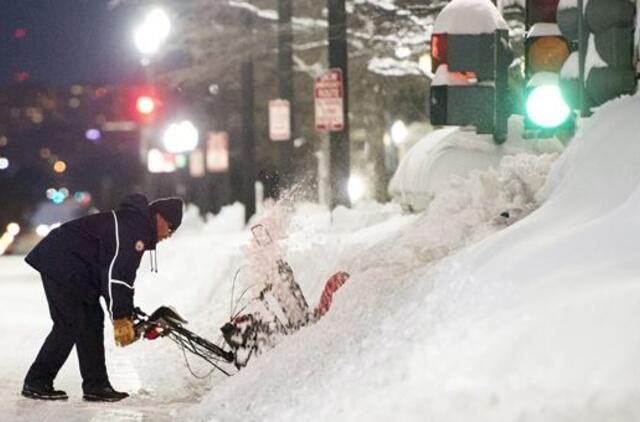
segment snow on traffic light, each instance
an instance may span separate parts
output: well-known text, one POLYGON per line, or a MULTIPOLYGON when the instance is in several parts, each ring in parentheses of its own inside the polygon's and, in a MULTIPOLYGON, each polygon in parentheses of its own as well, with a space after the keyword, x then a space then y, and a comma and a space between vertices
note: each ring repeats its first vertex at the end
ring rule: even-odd
POLYGON ((636 6, 628 0, 590 0, 586 3, 585 12, 585 19, 590 33, 588 41, 586 60, 587 65, 585 70, 586 80, 585 87, 591 101, 591 106, 596 106, 621 95, 634 93, 636 88, 636 74, 634 66, 634 33, 636 6))
POLYGON ((538 129, 544 134, 553 134, 554 130, 572 123, 573 119, 573 114, 570 106, 562 94, 560 87, 560 73, 571 52, 570 43, 563 37, 556 20, 556 16, 559 0, 527 0, 526 14, 527 36, 525 43, 525 76, 526 80, 525 97, 525 126, 529 129, 538 129))

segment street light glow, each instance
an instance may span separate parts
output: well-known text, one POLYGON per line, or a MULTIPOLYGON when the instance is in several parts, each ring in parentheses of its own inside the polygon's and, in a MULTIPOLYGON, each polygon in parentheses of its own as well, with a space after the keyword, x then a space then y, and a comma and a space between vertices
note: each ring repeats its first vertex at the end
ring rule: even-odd
POLYGON ((66 171, 67 167, 66 163, 64 161, 60 160, 59 160, 55 162, 53 168, 56 173, 62 173, 66 171))
POLYGON ((405 142, 408 132, 407 128, 404 122, 400 120, 396 120, 393 124, 391 128, 391 137, 393 141, 397 146, 405 142))
POLYGON ((350 200, 353 204, 359 201, 363 198, 366 188, 363 178, 357 175, 352 175, 349 179, 347 188, 350 200))
POLYGON ((9 234, 13 236, 17 236, 20 232, 20 227, 18 223, 12 222, 7 225, 7 231, 9 234))
POLYGON ((139 51, 144 55, 149 56, 156 53, 169 34, 171 29, 171 23, 168 14, 159 7, 150 11, 146 16, 143 22, 134 32, 134 42, 139 51))
POLYGON ((0 170, 4 170, 8 168, 9 166, 9 161, 8 159, 4 157, 0 157, 0 170))
POLYGON ((163 143, 167 151, 171 153, 179 153, 188 152, 194 150, 198 144, 199 132, 192 122, 186 120, 179 123, 172 123, 166 130, 163 137, 163 143))

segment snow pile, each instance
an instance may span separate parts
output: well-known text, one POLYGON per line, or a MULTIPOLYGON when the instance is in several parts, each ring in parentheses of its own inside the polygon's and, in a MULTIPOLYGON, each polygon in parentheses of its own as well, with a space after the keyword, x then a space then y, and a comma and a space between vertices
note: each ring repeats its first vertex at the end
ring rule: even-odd
POLYGON ((481 135, 456 127, 448 127, 436 130, 426 135, 408 151, 400 163, 389 185, 389 192, 397 203, 414 211, 423 211, 437 195, 444 193, 453 188, 448 184, 452 178, 467 176, 469 172, 474 170, 481 171, 497 167, 502 158, 526 152, 535 154, 556 153, 562 150, 562 146, 555 140, 522 140, 516 128, 518 122, 514 119, 510 119, 510 138, 506 144, 500 146, 495 143, 490 135, 481 135))
MULTIPOLYGON (((600 111, 552 172, 546 191, 538 190, 552 157, 529 157, 504 163, 504 179, 482 173, 501 194, 489 194, 480 177, 464 179, 456 191, 461 196, 433 203, 427 215, 396 217, 346 236, 316 235, 317 245, 289 255, 294 269, 310 267, 323 260, 352 272, 352 278, 335 299, 333 310, 316 326, 300 331, 205 396, 201 404, 186 411, 185 416, 200 420, 214 415, 222 420, 386 420, 393 417, 404 420, 493 421, 634 420, 640 417, 640 383, 629 369, 634 367, 640 340, 634 325, 640 316, 640 285, 633 280, 640 270, 634 247, 637 222, 640 145, 631 141, 640 128, 633 118, 639 98, 626 98, 600 111), (476 240, 490 226, 487 217, 496 197, 509 204, 525 205, 539 201, 544 191, 549 200, 533 214, 457 256, 445 250, 423 255, 430 245, 444 244, 447 249, 476 240), (525 175, 526 183, 514 185, 509 173, 525 175), (483 205, 474 207, 472 197, 483 205), (414 241, 421 235, 422 245, 414 241)), ((306 291, 310 280, 301 279, 306 291)))

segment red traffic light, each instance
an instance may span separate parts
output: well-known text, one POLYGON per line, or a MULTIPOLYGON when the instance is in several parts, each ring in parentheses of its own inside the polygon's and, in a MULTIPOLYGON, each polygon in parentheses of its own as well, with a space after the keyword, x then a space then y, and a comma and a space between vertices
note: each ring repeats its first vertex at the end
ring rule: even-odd
POLYGON ((154 99, 148 96, 138 96, 136 103, 136 108, 138 112, 142 114, 149 115, 155 110, 155 103, 154 99))
POLYGON ((432 73, 435 73, 437 69, 441 64, 447 64, 448 48, 448 33, 438 33, 436 34, 432 34, 431 43, 432 73))

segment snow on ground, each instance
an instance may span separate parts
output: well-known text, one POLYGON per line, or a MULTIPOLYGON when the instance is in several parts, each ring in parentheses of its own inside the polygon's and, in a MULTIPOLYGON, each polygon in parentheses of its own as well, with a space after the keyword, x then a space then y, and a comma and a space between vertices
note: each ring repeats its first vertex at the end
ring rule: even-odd
MULTIPOLYGON (((230 378, 217 373, 199 380, 190 375, 180 351, 166 340, 137 343, 126 349, 115 349, 107 327, 107 357, 113 384, 134 393, 131 398, 115 405, 90 405, 80 401, 78 368, 73 355, 55 384, 72 394, 69 403, 34 403, 18 396, 22 378, 48 328, 46 304, 36 276, 14 257, 0 259, 0 328, 6 346, 0 350, 0 409, 4 420, 188 420, 200 421, 307 420, 582 421, 640 421, 640 385, 636 361, 640 351, 640 335, 634 324, 640 318, 640 262, 637 258, 640 159, 638 97, 630 97, 602 107, 558 161, 555 155, 516 155, 503 159, 499 168, 453 179, 422 215, 403 215, 395 205, 365 204, 350 210, 339 207, 332 215, 317 205, 302 204, 293 211, 276 206, 257 220, 272 228, 279 250, 286 254, 311 305, 316 303, 326 277, 340 268, 353 275, 335 297, 332 309, 320 322, 288 337, 230 378)), ((242 207, 234 205, 206 225, 198 221, 195 210, 189 209, 183 228, 159 250, 160 274, 149 273, 146 260, 140 270, 136 294, 138 305, 149 311, 161 304, 173 304, 190 322, 191 329, 215 341, 218 327, 229 317, 231 283, 238 269, 239 284, 252 283, 261 269, 251 267, 250 233, 242 227, 242 207)), ((190 357, 191 371, 206 376, 208 366, 190 357)))

